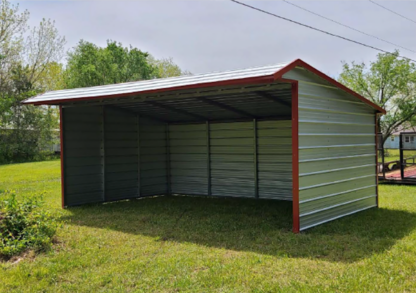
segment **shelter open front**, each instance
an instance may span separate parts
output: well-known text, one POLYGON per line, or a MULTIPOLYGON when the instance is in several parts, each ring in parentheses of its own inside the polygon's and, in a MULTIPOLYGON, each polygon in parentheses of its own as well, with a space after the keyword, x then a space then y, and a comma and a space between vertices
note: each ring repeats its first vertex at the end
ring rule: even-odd
POLYGON ((258 199, 292 200, 293 231, 298 232, 361 211, 378 206, 376 139, 375 122, 378 114, 386 112, 382 109, 299 59, 287 64, 192 76, 187 76, 51 92, 28 99, 23 103, 39 105, 59 105, 61 114, 61 138, 62 206, 69 206, 161 195, 188 195, 240 197, 258 199))
POLYGON ((292 175, 291 102, 291 85, 280 83, 270 86, 268 91, 245 92, 241 94, 225 94, 213 97, 204 97, 201 103, 197 102, 192 108, 192 102, 179 99, 162 99, 156 102, 117 103, 79 107, 62 107, 63 135, 63 156, 65 180, 64 185, 64 205, 69 206, 95 202, 102 202, 141 197, 172 194, 261 198, 292 200, 292 175))

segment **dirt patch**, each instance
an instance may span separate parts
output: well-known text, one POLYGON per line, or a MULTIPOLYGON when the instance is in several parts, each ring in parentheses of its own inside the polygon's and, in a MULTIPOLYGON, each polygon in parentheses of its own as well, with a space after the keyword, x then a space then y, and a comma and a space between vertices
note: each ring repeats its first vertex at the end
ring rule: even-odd
MULTIPOLYGON (((404 177, 407 178, 416 178, 416 166, 411 166, 404 169, 404 177)), ((401 179, 401 173, 400 168, 399 170, 395 170, 387 173, 385 174, 386 178, 386 179, 399 180, 401 179)))

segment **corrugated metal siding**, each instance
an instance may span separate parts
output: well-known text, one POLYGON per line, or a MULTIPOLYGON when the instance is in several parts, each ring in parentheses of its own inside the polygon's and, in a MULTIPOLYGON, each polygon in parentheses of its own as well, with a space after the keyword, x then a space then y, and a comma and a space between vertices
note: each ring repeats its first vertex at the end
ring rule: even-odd
POLYGON ((242 122, 176 125, 169 125, 144 118, 140 119, 134 114, 110 107, 82 107, 64 108, 65 183, 65 198, 67 206, 96 202, 111 201, 146 196, 174 193, 222 196, 253 197, 291 200, 291 121, 254 121, 242 122))
POLYGON ((207 154, 208 150, 207 129, 206 124, 191 124, 189 125, 169 125, 170 166, 171 184, 171 192, 175 194, 185 194, 208 195, 208 173, 207 154))
POLYGON ((211 171, 212 195, 219 196, 255 197, 255 183, 254 146, 254 133, 253 122, 237 122, 235 123, 217 123, 211 125, 210 141, 211 149, 211 171))
POLYGON ((250 121, 245 122, 199 124, 183 125, 173 125, 169 126, 171 181, 172 193, 222 196, 251 197, 256 197, 256 158, 257 156, 258 188, 259 198, 268 198, 286 200, 292 200, 291 151, 291 121, 260 121, 256 123, 250 121), (255 145, 255 138, 254 125, 257 125, 257 149, 255 145), (209 194, 209 180, 211 184, 211 194, 209 194))
POLYGON ((64 152, 64 160, 65 164, 64 168, 65 184, 64 189, 65 199, 64 206, 71 206, 104 201, 104 188, 103 175, 104 165, 102 132, 103 126, 102 111, 102 107, 83 107, 81 108, 63 108, 64 152))
POLYGON ((105 170, 105 201, 111 201, 137 197, 139 193, 138 188, 138 173, 139 169, 138 160, 138 119, 136 115, 131 114, 108 107, 105 108, 104 122, 105 170))
POLYGON ((140 120, 140 132, 139 136, 140 146, 140 196, 162 195, 168 193, 168 161, 167 150, 168 146, 166 142, 167 140, 167 127, 165 124, 142 118, 140 120))
POLYGON ((328 221, 376 206, 375 141, 375 110, 340 89, 335 88, 322 79, 305 70, 297 68, 286 74, 285 78, 295 79, 299 81, 299 171, 300 231, 328 221))
POLYGON ((259 189, 259 198, 268 198, 292 201, 292 161, 291 120, 287 121, 260 121, 257 123, 258 149, 258 167, 259 189))

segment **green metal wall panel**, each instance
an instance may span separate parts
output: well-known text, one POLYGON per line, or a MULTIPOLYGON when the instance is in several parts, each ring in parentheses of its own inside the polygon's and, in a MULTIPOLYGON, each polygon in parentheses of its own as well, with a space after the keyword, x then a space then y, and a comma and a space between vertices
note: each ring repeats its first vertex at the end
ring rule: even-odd
POLYGON ((376 196, 375 139, 375 110, 349 94, 331 85, 326 81, 303 69, 297 68, 285 74, 285 78, 299 80, 299 197, 300 231, 317 225, 376 206, 377 202, 376 196))
POLYGON ((104 156, 102 136, 103 134, 102 129, 103 125, 102 114, 102 107, 73 107, 69 108, 63 108, 63 129, 64 159, 64 174, 65 178, 64 183, 64 206, 71 206, 104 201, 104 183, 103 179, 104 165, 104 156))
POLYGON ((291 121, 261 121, 256 123, 249 121, 247 122, 213 123, 185 125, 173 125, 169 126, 170 146, 170 160, 172 193, 241 197, 251 197, 268 198, 286 200, 292 200, 291 151, 291 121), (254 125, 258 127, 254 132, 254 125))
POLYGON ((254 133, 253 122, 218 123, 211 124, 210 129, 211 161, 211 187, 212 195, 219 196, 246 197, 255 197, 255 192, 254 141, 254 133))
POLYGON ((147 119, 141 118, 139 128, 139 139, 140 175, 140 196, 164 195, 168 193, 168 167, 167 142, 166 144, 167 136, 167 126, 162 123, 147 119))
POLYGON ((139 192, 138 188, 139 184, 138 139, 138 120, 137 116, 120 110, 109 107, 105 107, 104 114, 104 126, 105 180, 105 201, 111 201, 131 198, 135 198, 139 196, 139 192))
POLYGON ((207 167, 208 169, 207 158, 208 146, 207 139, 206 124, 190 124, 186 125, 169 125, 170 166, 171 192, 174 194, 189 194, 208 195, 208 180, 207 167), (188 151, 184 152, 185 147, 188 151))
POLYGON ((292 201, 292 161, 291 120, 287 121, 260 121, 257 123, 258 147, 258 169, 259 191, 259 198, 268 198, 292 201))

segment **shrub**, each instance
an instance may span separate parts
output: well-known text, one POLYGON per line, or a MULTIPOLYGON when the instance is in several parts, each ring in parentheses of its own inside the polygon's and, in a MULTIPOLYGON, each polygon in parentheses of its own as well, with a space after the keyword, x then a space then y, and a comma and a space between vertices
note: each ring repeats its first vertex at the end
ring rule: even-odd
POLYGON ((58 226, 58 222, 50 212, 43 208, 42 196, 37 196, 25 197, 18 200, 14 193, 7 192, 0 195, 0 255, 7 258, 21 253, 28 249, 33 249, 36 251, 44 250, 50 247, 58 226))

